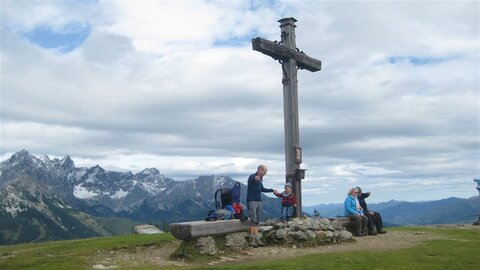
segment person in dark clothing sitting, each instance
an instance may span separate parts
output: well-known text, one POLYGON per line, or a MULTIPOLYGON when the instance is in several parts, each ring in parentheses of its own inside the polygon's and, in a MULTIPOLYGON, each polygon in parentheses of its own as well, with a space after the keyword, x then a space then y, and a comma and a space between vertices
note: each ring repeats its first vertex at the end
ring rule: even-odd
POLYGON ((369 192, 363 193, 361 188, 359 187, 355 187, 358 191, 357 197, 360 205, 362 208, 364 213, 368 218, 368 234, 371 235, 376 235, 377 233, 382 234, 388 232, 383 229, 383 222, 380 213, 368 210, 367 203, 366 204, 365 198, 369 197, 371 193, 369 192))

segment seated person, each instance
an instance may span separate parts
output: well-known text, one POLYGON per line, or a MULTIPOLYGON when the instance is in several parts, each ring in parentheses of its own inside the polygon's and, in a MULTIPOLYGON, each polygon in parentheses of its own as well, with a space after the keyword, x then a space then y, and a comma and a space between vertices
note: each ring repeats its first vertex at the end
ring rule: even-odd
POLYGON ((369 232, 367 232, 371 235, 376 235, 377 233, 382 234, 387 232, 383 229, 383 222, 380 213, 368 210, 367 205, 365 198, 369 197, 371 193, 369 192, 363 193, 361 188, 360 187, 356 187, 358 191, 357 197, 361 207, 362 207, 364 213, 368 218, 368 228, 369 232))
POLYGON ((355 223, 355 229, 354 236, 360 237, 367 235, 367 230, 368 218, 364 215, 362 210, 357 199, 357 188, 351 188, 347 195, 347 197, 344 202, 345 216, 350 217, 355 223))

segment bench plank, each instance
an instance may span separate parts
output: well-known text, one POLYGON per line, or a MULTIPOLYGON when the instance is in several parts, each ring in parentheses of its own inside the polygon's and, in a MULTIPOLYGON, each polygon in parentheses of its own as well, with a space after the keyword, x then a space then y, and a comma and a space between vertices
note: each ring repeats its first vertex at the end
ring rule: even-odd
POLYGON ((232 220, 203 221, 196 221, 177 223, 173 223, 169 225, 170 231, 174 237, 181 240, 185 240, 195 238, 206 236, 218 235, 222 235, 237 232, 248 231, 249 227, 249 220, 243 222, 238 219, 234 219, 232 220))
POLYGON ((343 227, 346 227, 350 225, 354 225, 354 223, 350 217, 338 217, 334 218, 329 218, 329 220, 338 224, 343 227))
POLYGON ((353 234, 355 233, 355 222, 349 217, 336 217, 334 218, 329 218, 329 220, 333 223, 338 226, 344 227, 345 229, 353 234))

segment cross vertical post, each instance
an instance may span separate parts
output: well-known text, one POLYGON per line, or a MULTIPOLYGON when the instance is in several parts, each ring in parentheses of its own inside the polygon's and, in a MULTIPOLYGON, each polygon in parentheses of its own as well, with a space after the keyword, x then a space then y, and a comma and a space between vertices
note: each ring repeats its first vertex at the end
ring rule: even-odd
POLYGON ((252 39, 253 50, 259 51, 280 61, 282 65, 282 80, 283 88, 284 110, 285 153, 286 175, 286 183, 292 183, 293 190, 298 202, 294 215, 297 217, 302 217, 302 204, 301 181, 304 177, 304 171, 300 167, 302 160, 302 154, 300 145, 299 130, 298 97, 297 68, 304 69, 314 72, 320 70, 321 66, 321 61, 310 57, 299 51, 296 47, 295 35, 296 19, 292 18, 284 18, 279 20, 281 31, 281 43, 266 40, 259 37, 252 39))
MULTIPOLYGON (((301 195, 301 181, 296 181, 295 176, 296 169, 300 169, 300 163, 295 162, 295 147, 300 147, 299 132, 298 103, 297 65, 294 59, 290 58, 282 61, 282 66, 283 76, 282 80, 283 88, 284 112, 285 151, 286 181, 292 184, 294 193, 297 199, 297 208, 295 214, 298 218, 301 213, 302 198, 301 195)), ((281 30, 281 44, 285 47, 296 50, 295 33, 295 24, 296 20, 292 18, 286 18, 279 21, 281 30)))

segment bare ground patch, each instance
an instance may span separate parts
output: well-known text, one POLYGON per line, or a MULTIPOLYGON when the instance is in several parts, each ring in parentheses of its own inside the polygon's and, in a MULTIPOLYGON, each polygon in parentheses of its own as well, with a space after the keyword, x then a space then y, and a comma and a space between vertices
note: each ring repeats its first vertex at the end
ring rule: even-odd
POLYGON ((161 246, 155 246, 155 245, 144 247, 137 247, 129 249, 124 249, 103 251, 99 250, 97 251, 97 255, 91 258, 91 269, 114 269, 127 266, 152 265, 162 266, 183 265, 188 265, 178 261, 173 261, 169 259, 170 254, 180 245, 180 241, 175 241, 173 242, 164 244, 161 246))
POLYGON ((356 237, 355 241, 338 244, 303 248, 294 245, 287 247, 266 247, 247 250, 243 256, 238 256, 216 260, 209 263, 211 265, 228 262, 243 261, 248 257, 248 261, 255 260, 276 260, 290 258, 307 254, 328 253, 333 253, 353 251, 369 250, 376 251, 393 250, 412 247, 424 241, 439 239, 442 237, 423 231, 408 232, 400 231, 389 231, 388 233, 376 236, 356 237))
MULTIPOLYGON (((250 248, 238 254, 221 256, 207 263, 209 265, 234 263, 247 261, 264 260, 276 260, 290 258, 303 255, 321 253, 331 253, 368 250, 377 251, 394 250, 412 247, 420 243, 425 241, 445 238, 420 229, 416 231, 389 231, 385 234, 374 236, 356 237, 354 241, 345 243, 305 248, 293 245, 281 247, 275 246, 270 246, 258 248, 250 248)), ((173 261, 168 258, 180 244, 180 240, 160 246, 138 247, 130 249, 126 249, 110 251, 97 251, 97 255, 91 260, 91 269, 113 269, 127 266, 146 265, 169 266, 191 266, 199 264, 182 261, 173 261)), ((204 261, 201 265, 205 265, 204 261)))

